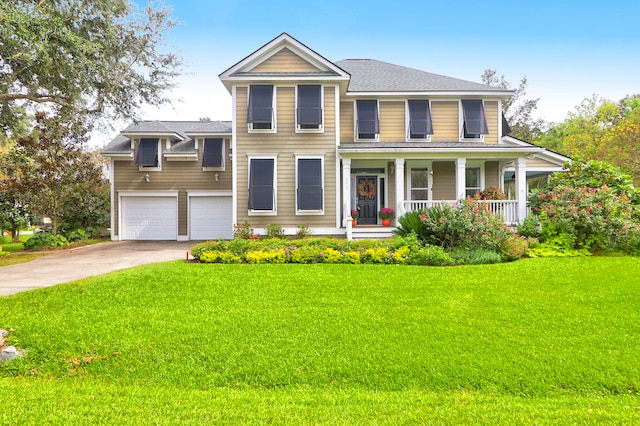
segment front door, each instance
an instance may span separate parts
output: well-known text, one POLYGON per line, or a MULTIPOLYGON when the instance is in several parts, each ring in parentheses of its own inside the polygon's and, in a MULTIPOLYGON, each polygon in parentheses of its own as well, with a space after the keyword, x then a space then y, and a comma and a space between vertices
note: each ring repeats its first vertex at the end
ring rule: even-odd
POLYGON ((356 207, 359 212, 357 224, 377 224, 377 176, 356 176, 356 193, 357 205, 356 207))

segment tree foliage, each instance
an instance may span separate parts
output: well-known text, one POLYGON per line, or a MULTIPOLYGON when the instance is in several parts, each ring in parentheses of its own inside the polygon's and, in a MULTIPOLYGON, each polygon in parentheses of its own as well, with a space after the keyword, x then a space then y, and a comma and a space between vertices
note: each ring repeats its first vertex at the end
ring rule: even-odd
POLYGON ((52 234, 56 234, 60 225, 69 217, 69 204, 78 203, 78 197, 85 193, 102 194, 109 185, 104 177, 102 164, 96 161, 95 156, 81 148, 87 137, 86 127, 76 121, 64 121, 60 115, 50 116, 40 112, 36 116, 36 124, 31 134, 17 140, 15 144, 7 153, 0 166, 3 176, 2 185, 11 194, 34 215, 40 217, 50 217, 52 225, 52 234))
POLYGON ((514 90, 511 83, 506 80, 504 75, 499 76, 495 70, 490 69, 486 69, 481 77, 483 83, 495 87, 506 89, 513 89, 515 92, 513 96, 503 102, 503 111, 508 122, 511 128, 511 135, 517 138, 527 141, 532 142, 536 140, 543 134, 546 124, 543 119, 533 117, 533 113, 537 108, 539 98, 531 99, 524 98, 528 81, 525 75, 514 90))
POLYGON ((172 79, 178 75, 181 62, 175 54, 163 52, 164 33, 177 24, 170 17, 170 11, 162 5, 156 6, 150 1, 147 7, 141 9, 130 0, 3 0, 0 4, 0 116, 0 124, 7 134, 13 131, 13 124, 25 106, 33 110, 39 105, 56 105, 69 110, 97 116, 108 113, 110 118, 136 118, 139 107, 144 103, 157 105, 169 102, 163 93, 174 86, 172 79))

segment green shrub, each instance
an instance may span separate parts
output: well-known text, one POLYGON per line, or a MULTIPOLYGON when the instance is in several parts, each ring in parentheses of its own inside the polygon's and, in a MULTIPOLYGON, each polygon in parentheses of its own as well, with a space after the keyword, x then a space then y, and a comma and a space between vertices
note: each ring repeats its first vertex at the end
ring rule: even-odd
POLYGON ((570 235, 565 234, 559 235, 535 246, 528 249, 525 255, 532 258, 539 257, 574 257, 591 256, 589 250, 585 248, 581 249, 575 249, 573 239, 570 235))
POLYGON ((275 224, 268 224, 266 230, 267 234, 267 238, 271 239, 275 238, 279 238, 281 239, 285 238, 284 230, 281 225, 277 224, 273 223, 275 224))
POLYGON ((366 249, 361 257, 361 262, 364 263, 378 264, 393 263, 389 255, 389 251, 383 247, 379 247, 377 248, 370 248, 366 249))
POLYGON ((517 232, 519 236, 538 238, 540 234, 540 222, 538 218, 535 214, 529 214, 524 220, 522 224, 517 227, 517 232))
POLYGON ((342 263, 349 264, 360 264, 361 262, 361 257, 359 253, 355 251, 348 251, 343 253, 342 258, 342 263))
POLYGON ((56 247, 69 246, 69 242, 67 240, 64 236, 59 234, 55 236, 48 232, 41 231, 35 234, 24 243, 24 248, 27 250, 36 250, 44 248, 51 248, 56 247))
POLYGON ((311 263, 321 263, 323 260, 323 254, 324 248, 315 246, 303 246, 296 249, 291 252, 291 262, 294 263, 310 264, 311 263))
POLYGON ((451 256, 442 246, 427 245, 421 248, 416 252, 412 253, 410 257, 407 258, 407 263, 412 265, 433 266, 449 266, 454 264, 453 258, 451 256))
POLYGON ((191 248, 191 255, 197 260, 201 260, 201 256, 204 252, 209 251, 225 251, 227 246, 226 241, 222 240, 215 241, 207 241, 197 244, 191 248))
POLYGON ((330 248, 326 248, 323 253, 322 259, 324 263, 334 264, 339 263, 341 263, 341 256, 342 258, 340 251, 330 248))
POLYGON ((308 225, 302 224, 303 225, 298 225, 298 229, 296 233, 296 238, 303 239, 303 238, 307 238, 312 235, 312 231, 310 229, 308 225))
POLYGON ((85 241, 89 239, 89 237, 85 231, 81 229, 78 229, 74 231, 70 231, 65 234, 66 239, 70 242, 74 242, 85 241))
POLYGON ((234 238, 249 239, 256 239, 259 237, 255 234, 254 230, 249 223, 245 221, 243 224, 234 224, 234 238))
POLYGON ((414 211, 408 212, 398 218, 398 225, 392 232, 393 234, 401 237, 405 237, 412 234, 416 235, 421 238, 423 230, 423 223, 421 219, 421 215, 425 214, 423 210, 418 211, 414 211))
POLYGON ((393 257, 394 263, 401 264, 406 264, 408 259, 411 254, 411 250, 408 246, 404 246, 397 249, 393 252, 393 257))
POLYGON ((527 239, 525 238, 520 238, 515 235, 511 235, 503 240, 500 245, 500 254, 504 261, 511 261, 516 260, 522 258, 525 254, 528 248, 527 239))
POLYGON ((468 265, 493 264, 500 263, 502 260, 501 255, 495 251, 477 248, 473 249, 463 248, 457 248, 450 252, 455 264, 468 265))
POLYGON ((283 249, 279 249, 274 251, 265 251, 261 250, 257 251, 251 251, 246 254, 246 259, 247 263, 254 264, 258 264, 267 263, 276 264, 285 263, 285 254, 283 249))
POLYGON ((223 252, 215 250, 210 251, 205 251, 200 257, 200 261, 207 263, 239 264, 243 262, 242 258, 230 252, 223 252))
POLYGON ((418 235, 412 232, 404 236, 399 236, 394 238, 390 247, 390 248, 395 249, 406 246, 409 247, 411 252, 416 252, 423 247, 422 242, 418 239, 418 235))

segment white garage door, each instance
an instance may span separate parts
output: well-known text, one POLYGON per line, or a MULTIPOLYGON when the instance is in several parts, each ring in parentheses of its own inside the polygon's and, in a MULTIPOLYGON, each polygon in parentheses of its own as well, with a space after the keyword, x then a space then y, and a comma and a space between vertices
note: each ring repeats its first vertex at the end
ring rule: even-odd
POLYGON ((177 240, 177 197, 138 197, 129 196, 121 198, 122 225, 121 234, 121 239, 126 240, 177 240))
POLYGON ((232 214, 232 198, 227 196, 195 196, 190 198, 190 240, 200 240, 233 239, 232 214))

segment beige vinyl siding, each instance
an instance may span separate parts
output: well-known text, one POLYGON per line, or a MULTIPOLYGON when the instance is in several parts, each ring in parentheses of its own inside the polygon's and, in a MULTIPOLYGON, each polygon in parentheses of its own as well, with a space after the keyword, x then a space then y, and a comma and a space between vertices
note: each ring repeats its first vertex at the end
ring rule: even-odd
POLYGON ((354 103, 351 101, 345 101, 340 103, 340 141, 344 143, 350 143, 354 142, 354 103))
POLYGON ((499 163, 496 161, 485 161, 485 189, 491 187, 499 187, 499 163))
POLYGON ((288 49, 284 48, 272 56, 249 71, 250 73, 289 72, 320 72, 321 70, 303 59, 288 49))
POLYGON ((499 139, 498 130, 499 118, 501 121, 501 117, 498 116, 498 101, 485 101, 484 104, 485 115, 489 132, 488 134, 484 135, 484 141, 487 143, 492 143, 497 144, 499 139))
POLYGON ((286 227, 293 227, 303 224, 314 227, 335 227, 336 172, 335 115, 335 93, 333 87, 324 87, 324 133, 295 133, 295 88, 291 86, 285 87, 276 87, 277 109, 277 133, 248 133, 246 119, 247 97, 247 87, 238 87, 236 93, 237 168, 238 200, 237 209, 239 223, 247 221, 254 227, 262 228, 273 222, 286 227), (277 216, 248 216, 248 155, 276 155, 277 191, 277 216), (296 183, 295 179, 296 155, 318 155, 324 157, 324 212, 323 216, 309 215, 296 215, 296 183))
POLYGON ((431 101, 431 107, 432 121, 434 133, 430 139, 434 142, 450 142, 459 140, 459 103, 456 101, 431 101))
MULTIPOLYGON (((140 171, 134 160, 123 161, 119 160, 114 160, 114 186, 115 192, 114 207, 114 235, 119 235, 118 222, 118 191, 157 191, 178 190, 178 236, 184 236, 188 235, 187 191, 200 190, 217 190, 232 191, 231 163, 229 155, 230 138, 225 138, 225 160, 226 164, 225 171, 210 172, 202 170, 202 143, 199 144, 198 159, 189 161, 169 161, 162 154, 162 171, 140 171), (145 182, 144 176, 148 173, 150 177, 150 182, 145 182), (219 182, 214 181, 216 172, 219 176, 219 182)), ((163 154, 167 143, 163 139, 161 145, 163 154)), ((138 143, 134 143, 134 159, 137 153, 138 143)))
POLYGON ((432 166, 433 174, 433 179, 432 196, 434 200, 456 200, 456 185, 455 166, 455 162, 451 161, 449 162, 433 162, 432 166))
POLYGON ((405 121, 405 101, 379 101, 380 135, 379 142, 398 142, 406 140, 405 121))
POLYGON ((557 164, 535 157, 534 158, 526 160, 526 164, 527 168, 553 168, 562 167, 557 164))

